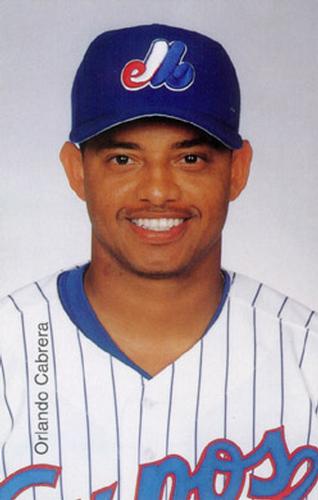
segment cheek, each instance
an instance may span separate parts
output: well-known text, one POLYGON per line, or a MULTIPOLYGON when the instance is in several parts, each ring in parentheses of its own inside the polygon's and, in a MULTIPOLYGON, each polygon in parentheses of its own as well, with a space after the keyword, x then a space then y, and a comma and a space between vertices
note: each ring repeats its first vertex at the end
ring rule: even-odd
POLYGON ((111 219, 110 214, 114 204, 111 196, 111 192, 106 189, 102 180, 96 177, 94 178, 87 178, 85 184, 85 192, 87 208, 88 212, 93 228, 102 224, 111 219))
POLYGON ((224 212, 227 208, 230 198, 230 184, 228 176, 208 176, 204 179, 201 179, 201 183, 193 183, 191 187, 189 185, 189 192, 193 198, 197 202, 200 209, 201 206, 203 211, 212 212, 224 212))
POLYGON ((86 179, 85 186, 86 201, 88 212, 93 228, 98 229, 110 228, 116 221, 120 212, 125 206, 130 199, 132 190, 130 185, 126 182, 124 183, 119 180, 99 175, 94 176, 92 175, 86 179))
POLYGON ((205 220, 207 225, 212 229, 214 228, 218 230, 223 227, 227 215, 229 203, 225 198, 220 198, 214 197, 207 202, 203 207, 203 221, 205 220))
POLYGON ((107 168, 99 165, 98 166, 87 171, 84 181, 84 187, 87 198, 95 200, 95 204, 103 204, 104 200, 109 200, 109 204, 115 204, 119 202, 119 200, 131 195, 136 183, 136 179, 124 173, 119 173, 115 174, 107 170, 107 168))
POLYGON ((214 182, 205 184, 205 189, 200 191, 201 197, 198 207, 201 212, 201 222, 207 237, 211 237, 211 232, 219 234, 222 231, 227 215, 229 203, 230 189, 229 183, 221 181, 223 180, 219 179, 214 182))

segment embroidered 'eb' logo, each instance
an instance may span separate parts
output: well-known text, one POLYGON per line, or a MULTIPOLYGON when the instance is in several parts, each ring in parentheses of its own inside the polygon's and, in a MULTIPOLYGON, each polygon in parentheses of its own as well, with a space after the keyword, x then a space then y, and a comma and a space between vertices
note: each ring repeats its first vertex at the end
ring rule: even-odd
POLYGON ((190 87, 194 81, 195 77, 195 71, 193 66, 188 62, 184 62, 183 59, 187 51, 187 47, 183 42, 179 41, 168 42, 163 39, 158 39, 153 41, 144 60, 130 60, 124 67, 121 74, 121 82, 126 89, 132 91, 139 90, 149 85, 155 89, 164 86, 173 91, 183 91, 190 87))

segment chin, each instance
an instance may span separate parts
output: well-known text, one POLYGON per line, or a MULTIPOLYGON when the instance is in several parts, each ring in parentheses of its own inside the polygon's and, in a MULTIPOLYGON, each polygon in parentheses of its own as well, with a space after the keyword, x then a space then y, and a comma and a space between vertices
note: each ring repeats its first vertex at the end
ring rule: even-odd
POLYGON ((193 268, 193 261, 188 264, 171 266, 171 264, 167 267, 167 262, 159 264, 159 263, 154 264, 154 263, 146 265, 126 261, 125 263, 121 261, 121 265, 125 267, 129 272, 145 279, 154 280, 165 280, 185 277, 188 276, 193 268))
POLYGON ((163 258, 163 256, 150 258, 150 256, 144 255, 143 258, 134 258, 123 253, 108 246, 107 248, 107 252, 115 262, 116 261, 120 268, 136 276, 151 280, 165 280, 179 278, 185 278, 189 276, 193 270, 202 260, 206 255, 207 251, 195 257, 192 255, 182 259, 180 255, 163 258))

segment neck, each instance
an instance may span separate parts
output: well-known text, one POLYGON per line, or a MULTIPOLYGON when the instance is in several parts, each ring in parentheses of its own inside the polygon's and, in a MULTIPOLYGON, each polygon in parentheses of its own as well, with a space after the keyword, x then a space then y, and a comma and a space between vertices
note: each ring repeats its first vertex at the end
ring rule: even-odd
POLYGON ((111 259, 102 258, 93 252, 92 261, 85 276, 85 288, 88 298, 100 321, 123 352, 139 366, 153 376, 193 346, 202 336, 220 302, 223 289, 223 276, 220 269, 220 243, 197 267, 184 275, 168 279, 151 279, 143 277, 121 268, 111 259))

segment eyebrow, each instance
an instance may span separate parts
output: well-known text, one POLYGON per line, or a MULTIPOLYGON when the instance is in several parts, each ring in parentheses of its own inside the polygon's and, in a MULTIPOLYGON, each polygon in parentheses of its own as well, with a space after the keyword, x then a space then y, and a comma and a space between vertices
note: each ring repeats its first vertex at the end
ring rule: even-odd
POLYGON ((119 148, 123 149, 140 150, 141 148, 137 143, 120 141, 116 141, 108 138, 104 140, 97 144, 97 148, 98 150, 105 149, 119 149, 119 148))
MULTIPOLYGON (((142 149, 140 145, 132 142, 118 141, 109 138, 100 142, 97 147, 99 149, 120 149, 140 150, 142 149)), ((178 149, 189 148, 194 147, 200 145, 213 145, 208 139, 198 137, 200 138, 195 138, 178 142, 172 144, 172 149, 178 149)))
POLYGON ((194 138, 192 139, 174 143, 172 146, 175 149, 189 148, 201 145, 207 145, 212 146, 212 141, 211 141, 207 138, 197 137, 199 138, 194 138))

